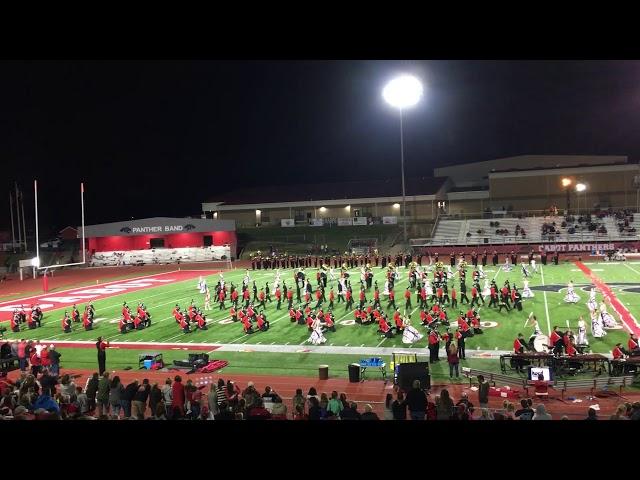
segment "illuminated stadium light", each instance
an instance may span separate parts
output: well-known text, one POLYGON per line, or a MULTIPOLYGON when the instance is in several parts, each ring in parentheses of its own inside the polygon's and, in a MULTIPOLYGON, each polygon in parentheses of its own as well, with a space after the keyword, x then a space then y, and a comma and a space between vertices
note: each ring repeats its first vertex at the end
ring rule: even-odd
POLYGON ((394 209, 398 209, 400 208, 400 204, 399 203, 395 203, 392 205, 394 209))
POLYGON ((567 187, 572 184, 572 180, 568 178, 563 178, 562 181, 562 185, 563 187, 567 187))
POLYGON ((214 212, 213 217, 215 219, 219 218, 218 217, 218 212, 214 212))
POLYGON ((319 210, 321 213, 325 213, 327 211, 326 207, 320 207, 319 210))
POLYGON ((256 215, 258 216, 261 215, 261 210, 257 209, 256 211, 256 215))
POLYGON ((347 205, 345 208, 345 210, 350 210, 351 209, 350 205, 347 205))
POLYGON ((423 94, 423 86, 419 79, 410 75, 401 75, 387 83, 383 90, 382 95, 386 102, 395 108, 402 109, 414 106, 418 103, 423 94))
POLYGON ((577 185, 576 183, 576 191, 581 192, 585 191, 587 187, 586 185, 582 183, 578 183, 577 185))

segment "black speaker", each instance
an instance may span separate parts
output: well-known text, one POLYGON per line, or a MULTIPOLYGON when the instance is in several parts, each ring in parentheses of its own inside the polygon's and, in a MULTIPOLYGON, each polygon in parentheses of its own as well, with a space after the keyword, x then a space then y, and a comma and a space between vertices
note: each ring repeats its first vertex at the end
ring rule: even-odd
POLYGON ((203 236, 203 246, 205 247, 209 247, 213 245, 213 239, 212 235, 207 235, 203 236))
POLYGON ((359 383, 360 381, 360 365, 357 363, 353 363, 348 365, 348 368, 349 382, 354 383, 359 383))
POLYGON ((419 380, 421 384, 421 389, 430 389, 430 385, 429 362, 415 362, 413 363, 403 363, 398 365, 398 384, 400 388, 406 391, 410 390, 412 388, 414 380, 419 380))
POLYGON ((209 359, 209 355, 206 353, 199 353, 197 354, 189 354, 189 363, 193 364, 194 363, 199 362, 204 363, 208 363, 209 359))

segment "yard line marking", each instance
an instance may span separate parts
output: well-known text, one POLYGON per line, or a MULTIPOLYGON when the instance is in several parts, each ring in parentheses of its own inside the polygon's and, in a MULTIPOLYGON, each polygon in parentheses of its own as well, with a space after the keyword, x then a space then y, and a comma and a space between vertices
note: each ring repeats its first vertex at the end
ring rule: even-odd
POLYGON ((257 342, 256 345, 262 344, 261 343, 261 342, 257 342))
POLYGON ((380 346, 386 339, 386 337, 384 337, 376 346, 376 348, 380 346))
MULTIPOLYGON (((548 327, 548 335, 552 334, 551 333, 550 316, 549 318, 548 304, 546 292, 546 290, 543 290, 543 294, 545 309, 548 327)), ((544 278, 543 267, 544 266, 540 265, 540 271, 541 275, 542 285, 543 287, 545 285, 544 278)))
POLYGON ((228 343, 234 343, 239 340, 240 340, 245 337, 249 335, 250 334, 246 334, 242 336, 235 339, 228 343))
POLYGON ((349 346, 348 342, 346 345, 345 343, 345 346, 349 346))
POLYGON ((285 345, 289 345, 290 342, 286 342, 285 345))
MULTIPOLYGON (((640 276, 640 271, 637 270, 632 267, 630 267, 626 262, 622 264, 637 274, 639 274, 640 276)), ((596 271, 594 270, 592 269, 592 271, 596 271)))
POLYGON ((275 344, 275 340, 273 343, 272 341, 270 345, 274 345, 275 344))
POLYGON ((331 343, 330 344, 329 346, 333 346, 335 344, 331 343))
POLYGON ((364 344, 361 344, 361 347, 364 347, 364 344))

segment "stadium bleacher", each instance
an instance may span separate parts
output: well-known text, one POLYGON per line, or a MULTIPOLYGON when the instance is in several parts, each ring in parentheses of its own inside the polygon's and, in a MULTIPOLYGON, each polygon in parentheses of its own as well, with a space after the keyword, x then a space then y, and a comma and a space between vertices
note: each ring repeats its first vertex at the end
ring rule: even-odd
POLYGON ((164 264, 194 262, 201 262, 227 260, 231 258, 230 246, 211 246, 209 247, 193 248, 156 249, 121 251, 108 251, 95 253, 91 258, 90 262, 90 266, 107 266, 130 265, 157 264, 164 264))

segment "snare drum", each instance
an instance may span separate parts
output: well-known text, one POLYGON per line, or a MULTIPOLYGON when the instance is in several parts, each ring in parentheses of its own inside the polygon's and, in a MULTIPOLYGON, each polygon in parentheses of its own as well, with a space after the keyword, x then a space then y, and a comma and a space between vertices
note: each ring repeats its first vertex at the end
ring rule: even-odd
POLYGON ((534 339, 533 344, 534 350, 537 352, 548 352, 549 338, 545 335, 537 335, 534 339))

